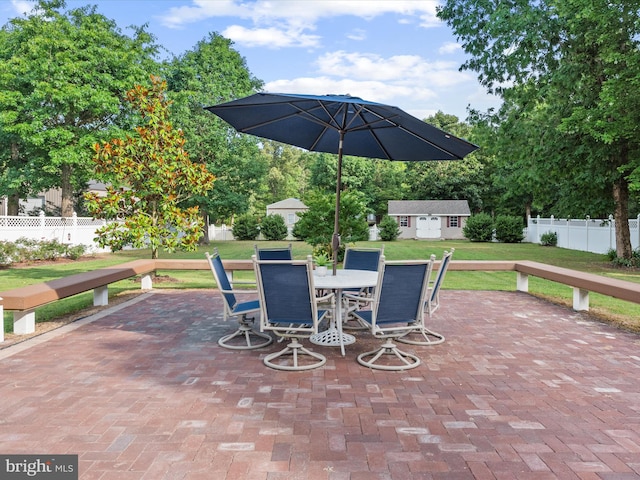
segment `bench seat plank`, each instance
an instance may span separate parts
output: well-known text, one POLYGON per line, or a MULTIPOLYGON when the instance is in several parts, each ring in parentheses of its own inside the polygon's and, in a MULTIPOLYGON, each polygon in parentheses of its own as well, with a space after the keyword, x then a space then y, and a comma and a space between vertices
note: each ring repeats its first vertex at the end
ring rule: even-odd
POLYGON ((523 274, 531 275, 567 285, 585 291, 589 291, 636 303, 640 303, 640 283, 636 283, 560 267, 531 261, 518 261, 516 264, 516 271, 523 274))
POLYGON ((26 286, 2 292, 0 296, 5 310, 29 310, 53 301, 71 296, 100 287, 141 274, 149 273, 155 270, 155 262, 151 260, 137 260, 123 264, 81 273, 41 283, 26 286))

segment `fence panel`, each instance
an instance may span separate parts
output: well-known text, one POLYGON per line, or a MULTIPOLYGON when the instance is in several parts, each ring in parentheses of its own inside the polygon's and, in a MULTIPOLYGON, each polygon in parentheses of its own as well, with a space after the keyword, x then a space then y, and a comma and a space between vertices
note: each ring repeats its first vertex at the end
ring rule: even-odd
MULTIPOLYGON (((551 218, 529 217, 524 241, 532 243, 540 243, 540 236, 548 232, 556 232, 558 239, 557 247, 603 254, 616 247, 615 232, 615 222, 611 216, 607 219, 592 219, 588 217, 584 219, 557 219, 552 216, 551 218)), ((629 225, 632 249, 640 248, 640 215, 634 219, 629 219, 629 225)))

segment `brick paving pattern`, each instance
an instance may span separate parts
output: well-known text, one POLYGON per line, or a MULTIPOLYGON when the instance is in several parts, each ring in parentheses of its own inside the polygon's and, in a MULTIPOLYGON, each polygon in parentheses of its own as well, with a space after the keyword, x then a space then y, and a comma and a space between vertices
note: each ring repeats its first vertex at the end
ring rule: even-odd
POLYGON ((234 326, 222 322, 221 303, 215 291, 168 291, 145 295, 71 331, 63 331, 26 349, 13 347, 0 352, 0 454, 78 454, 81 480, 133 480, 214 479, 281 480, 541 479, 622 480, 640 478, 640 337, 591 320, 589 316, 517 292, 442 291, 442 307, 433 317, 432 328, 446 336, 446 343, 430 347, 403 346, 423 358, 422 366, 405 372, 374 371, 358 365, 354 357, 375 345, 366 332, 357 332, 357 340, 342 358, 337 348, 311 346, 328 357, 325 367, 307 372, 279 372, 264 367, 261 357, 283 346, 277 343, 262 350, 234 351, 220 348, 215 341, 234 326))

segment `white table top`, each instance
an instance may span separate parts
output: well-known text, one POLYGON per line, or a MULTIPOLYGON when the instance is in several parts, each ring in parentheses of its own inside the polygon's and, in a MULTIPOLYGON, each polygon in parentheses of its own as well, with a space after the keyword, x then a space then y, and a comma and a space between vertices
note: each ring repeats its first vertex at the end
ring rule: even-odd
POLYGON ((332 273, 331 267, 325 276, 320 276, 314 271, 313 279, 315 288, 320 289, 347 289, 367 287, 373 287, 377 285, 378 277, 378 272, 374 271, 350 269, 337 269, 335 277, 332 273))

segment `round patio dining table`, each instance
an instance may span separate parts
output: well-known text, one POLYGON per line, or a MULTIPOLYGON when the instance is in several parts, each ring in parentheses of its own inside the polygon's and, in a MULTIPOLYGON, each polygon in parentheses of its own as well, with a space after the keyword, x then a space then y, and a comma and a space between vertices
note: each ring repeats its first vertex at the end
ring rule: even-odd
POLYGON ((342 355, 345 356, 345 351, 344 346, 355 342, 355 336, 342 332, 342 294, 344 290, 349 290, 376 286, 378 279, 378 272, 376 271, 349 269, 336 270, 336 276, 329 272, 323 276, 314 271, 313 281, 315 289, 330 290, 334 291, 336 295, 336 307, 335 314, 333 315, 328 329, 311 336, 310 341, 315 344, 325 346, 340 346, 342 355))

